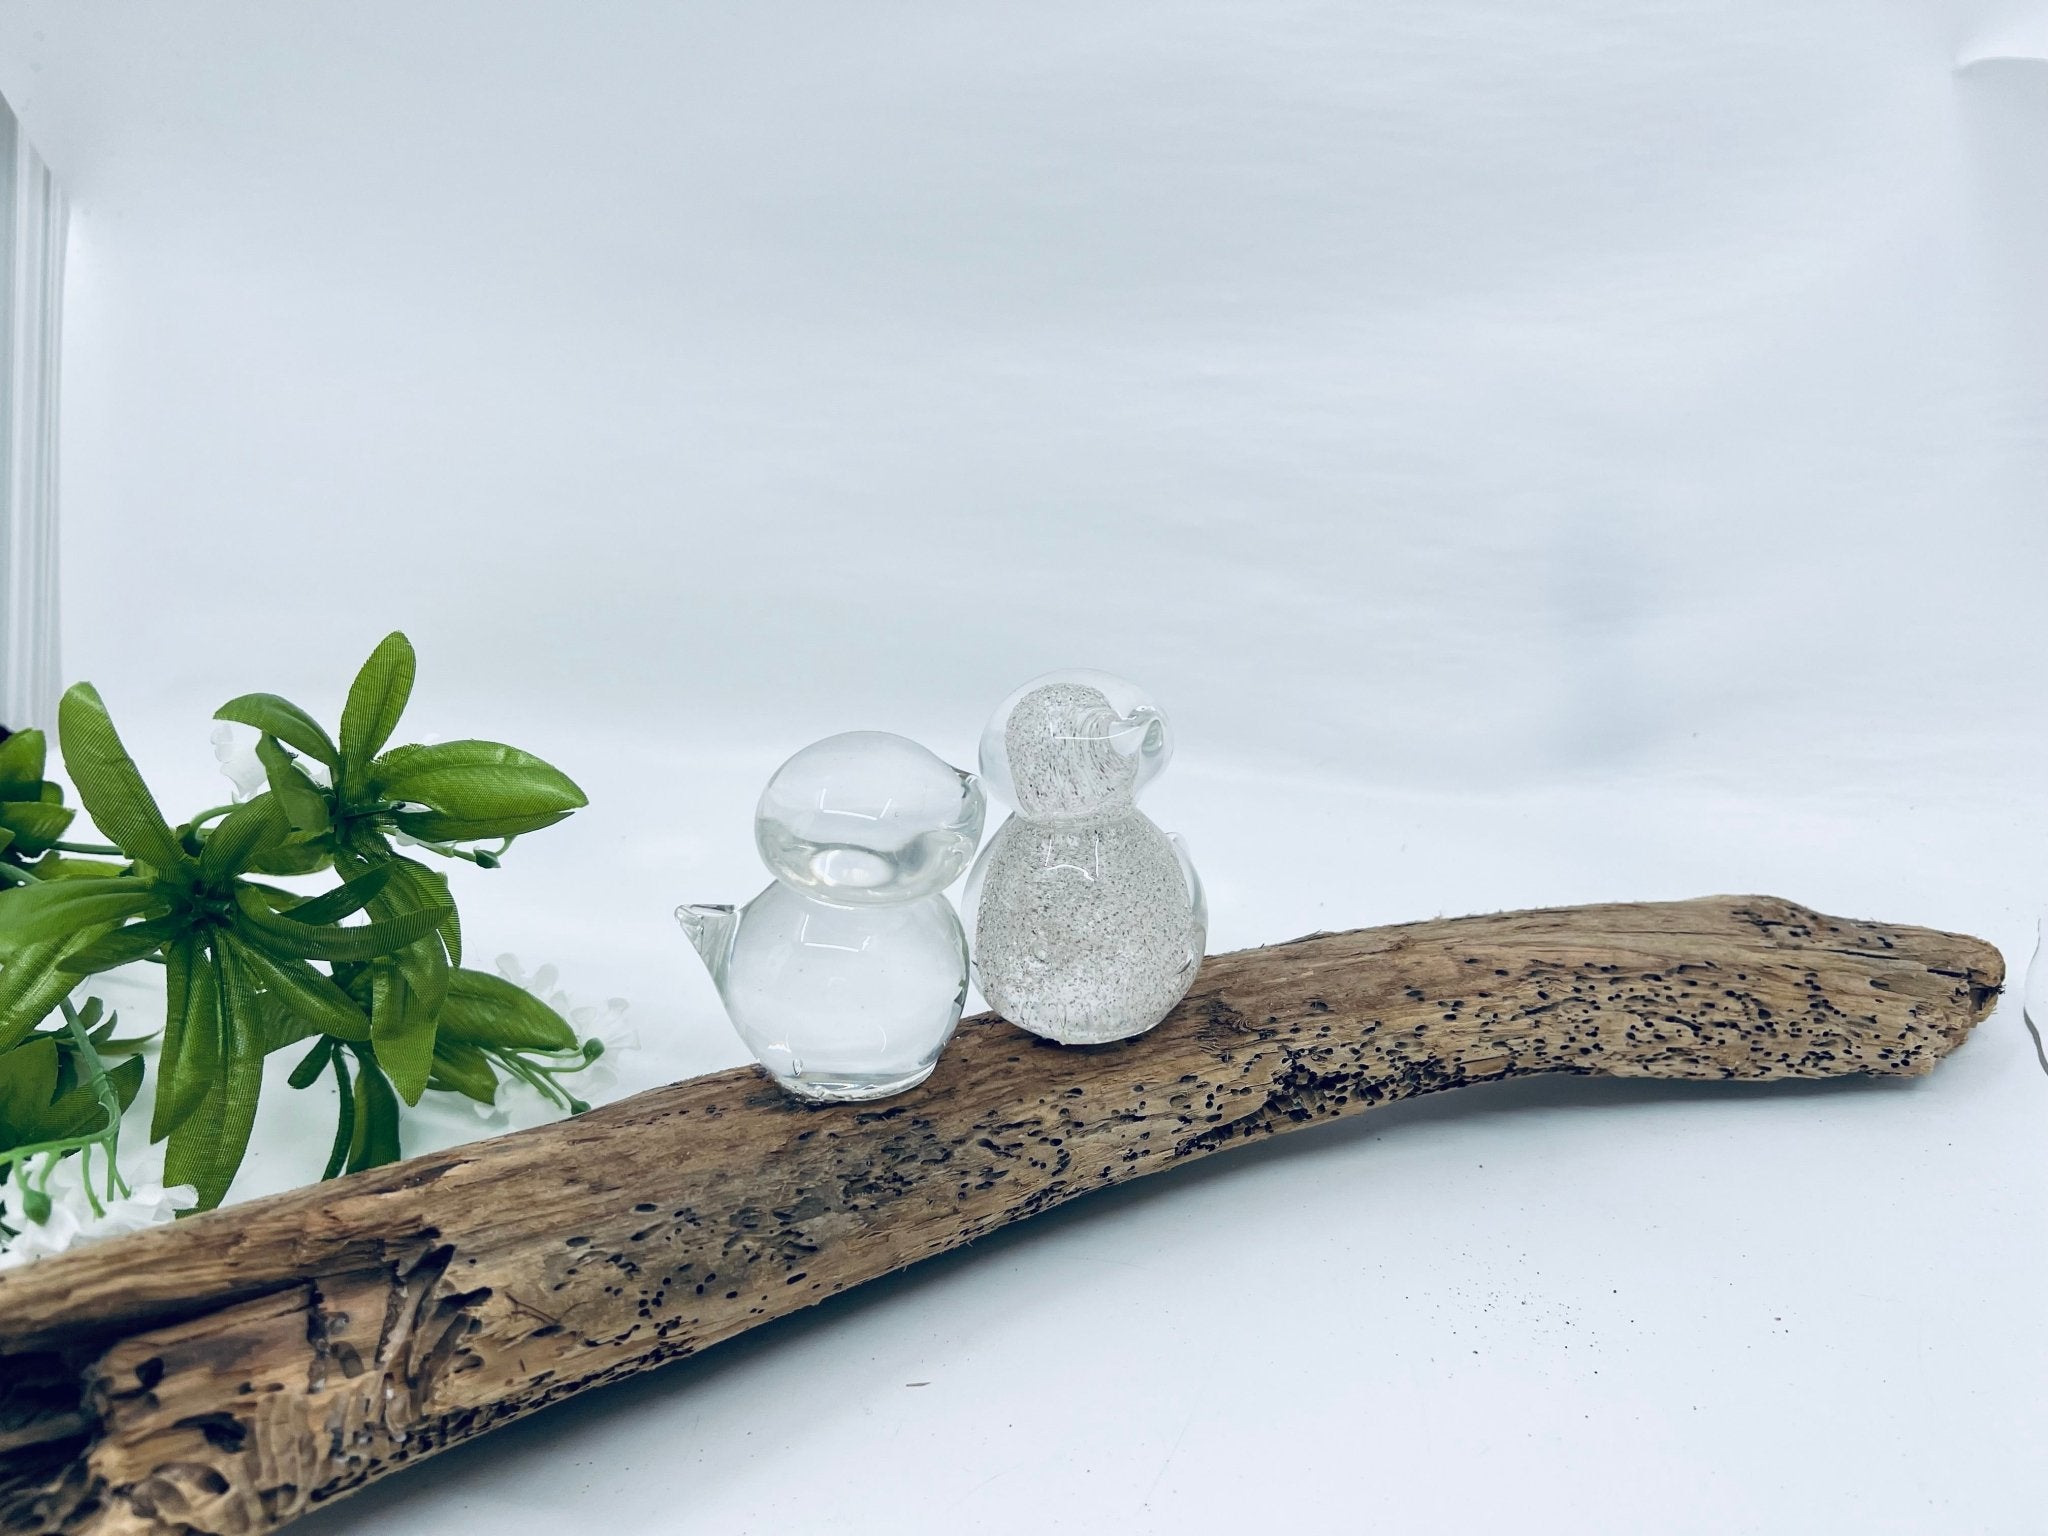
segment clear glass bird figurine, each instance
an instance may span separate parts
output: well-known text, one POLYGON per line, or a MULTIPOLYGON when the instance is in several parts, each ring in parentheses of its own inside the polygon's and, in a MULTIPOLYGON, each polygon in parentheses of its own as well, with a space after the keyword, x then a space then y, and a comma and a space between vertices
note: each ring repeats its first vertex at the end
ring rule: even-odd
POLYGON ((775 881, 743 907, 687 904, 675 915, 707 966, 741 1040, 784 1089, 810 1101, 879 1099, 912 1088, 927 1078, 959 1020, 967 989, 968 961, 963 926, 943 891, 967 868, 981 837, 986 799, 977 780, 902 736, 867 730, 832 736, 800 751, 777 770, 760 799, 755 822, 757 848, 775 881))
POLYGON ((1050 674, 1023 685, 999 706, 982 737, 979 767, 990 789, 1015 807, 977 862, 964 898, 973 933, 974 974, 988 1003, 1008 1021, 1065 1045, 1104 1043, 1140 1034, 1160 1022, 1191 986, 1206 946, 1207 910, 1200 882, 1180 840, 1160 830, 1136 805, 1136 793, 1162 770, 1172 753, 1168 723, 1151 699, 1135 685, 1107 673, 1075 670, 1050 674))

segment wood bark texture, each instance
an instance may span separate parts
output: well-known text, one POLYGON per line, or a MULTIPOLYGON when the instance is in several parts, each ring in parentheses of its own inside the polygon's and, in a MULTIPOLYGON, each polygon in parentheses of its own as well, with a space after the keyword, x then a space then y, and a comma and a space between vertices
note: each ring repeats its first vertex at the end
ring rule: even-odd
POLYGON ((1491 915, 1330 934, 1208 959, 1191 994, 1158 1029, 1134 1041, 1083 1049, 1050 1047, 987 1015, 967 1022, 926 1086, 887 1103, 809 1108, 784 1096, 752 1067, 685 1081, 564 1121, 199 1217, 0 1274, 0 1532, 239 1536, 272 1528, 437 1451, 591 1387, 659 1365, 1086 1193, 1273 1134, 1465 1084, 1543 1073, 1742 1081, 1928 1072, 1989 1009, 2004 980, 1999 952, 1973 937, 1822 916, 1774 897, 1718 898, 1491 915))

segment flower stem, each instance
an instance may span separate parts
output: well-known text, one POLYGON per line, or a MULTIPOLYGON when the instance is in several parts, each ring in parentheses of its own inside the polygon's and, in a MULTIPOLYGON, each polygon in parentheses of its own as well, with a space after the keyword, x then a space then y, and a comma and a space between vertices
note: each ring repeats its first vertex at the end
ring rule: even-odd
POLYGON ((498 855, 485 850, 461 848, 452 844, 419 839, 413 839, 419 846, 444 857, 472 862, 484 868, 497 868, 498 855))
MULTIPOLYGON (((130 1192, 119 1172, 116 1154, 122 1110, 118 1096, 99 1054, 70 1000, 66 998, 60 1004, 75 1051, 79 1054, 107 1120, 98 1143, 104 1146, 108 1161, 108 1187, 111 1198, 117 1186, 120 1196, 130 1192)), ((91 1199, 89 1164, 83 1182, 91 1199)), ((100 1214, 97 1200, 92 1200, 96 1215, 100 1214)))
POLYGON ((562 1110, 569 1110, 572 1104, 546 1070, 528 1062, 522 1057, 509 1051, 487 1053, 493 1056, 509 1071, 535 1089, 544 1099, 562 1110))
POLYGON ((70 1138, 14 1148, 0 1153, 0 1167, 14 1165, 18 1177, 24 1165, 35 1157, 47 1155, 50 1159, 47 1169, 53 1169, 57 1160, 67 1153, 88 1147, 106 1144, 107 1137, 102 1133, 92 1135, 70 1138))
POLYGON ((106 1194, 109 1201, 131 1194, 118 1166, 118 1143, 121 1112, 119 1096, 80 1016, 67 998, 60 1003, 70 1040, 106 1118, 102 1126, 92 1134, 0 1150, 0 1170, 10 1169, 26 1201, 31 1189, 47 1203, 48 1186, 62 1157, 76 1150, 81 1156, 80 1183, 95 1219, 105 1216, 105 1208, 94 1188, 90 1163, 92 1148, 101 1148, 107 1160, 106 1194), (44 1158, 38 1177, 31 1183, 28 1164, 36 1157, 44 1158))
POLYGON ((182 825, 178 831, 178 836, 182 838, 195 832, 206 822, 231 813, 237 806, 233 803, 211 808, 198 814, 182 825))

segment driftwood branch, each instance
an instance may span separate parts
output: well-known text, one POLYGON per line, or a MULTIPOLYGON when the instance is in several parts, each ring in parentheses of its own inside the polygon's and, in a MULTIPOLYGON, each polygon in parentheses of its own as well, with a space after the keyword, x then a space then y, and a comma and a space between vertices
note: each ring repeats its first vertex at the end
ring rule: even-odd
POLYGON ((686 1081, 563 1122, 227 1210, 0 1275, 0 1532, 237 1533, 262 1531, 435 1452, 570 1395, 683 1355, 1082 1194, 1273 1133, 1468 1083, 1543 1073, 1746 1080, 1927 1072, 1986 1013, 2004 978, 1999 953, 1971 937, 1824 917, 1772 898, 1521 912, 1328 935, 1209 959, 1192 993, 1161 1028, 1133 1042, 1084 1050, 1047 1046, 988 1016, 968 1022, 927 1086, 879 1106, 802 1107, 748 1068, 686 1081))

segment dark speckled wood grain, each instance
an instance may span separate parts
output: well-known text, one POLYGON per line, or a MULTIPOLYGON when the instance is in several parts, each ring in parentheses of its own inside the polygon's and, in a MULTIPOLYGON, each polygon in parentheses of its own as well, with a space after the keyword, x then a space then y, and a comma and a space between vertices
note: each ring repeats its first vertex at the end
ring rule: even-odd
POLYGON ((425 1456, 574 1393, 684 1355, 1081 1194, 1280 1131, 1461 1084, 1542 1073, 1741 1080, 1925 1072, 1963 1040, 2003 985, 1998 951, 1971 937, 1823 916, 1772 897, 1518 912, 1326 935, 1207 959, 1189 994, 1160 1027, 1132 1042, 1056 1048, 988 1016, 969 1021, 924 1087, 881 1105, 801 1106, 751 1068, 683 1082, 566 1121, 246 1205, 0 1275, 0 1532, 229 1533, 261 1531, 425 1456))

